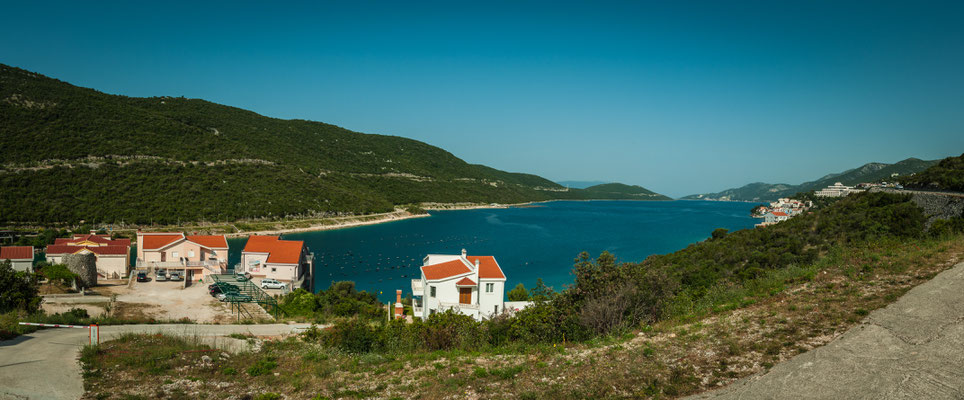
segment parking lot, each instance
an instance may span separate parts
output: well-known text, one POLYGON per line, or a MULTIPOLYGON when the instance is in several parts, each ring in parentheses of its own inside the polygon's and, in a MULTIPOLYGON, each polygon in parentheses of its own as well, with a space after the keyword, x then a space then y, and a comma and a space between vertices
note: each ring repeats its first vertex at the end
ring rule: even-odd
POLYGON ((161 320, 176 320, 187 318, 200 323, 227 322, 232 321, 232 315, 229 309, 216 299, 209 295, 207 285, 194 282, 185 289, 183 281, 156 281, 152 273, 148 282, 133 282, 131 287, 123 286, 115 286, 98 291, 117 295, 117 301, 128 307, 135 307, 146 316, 161 320))

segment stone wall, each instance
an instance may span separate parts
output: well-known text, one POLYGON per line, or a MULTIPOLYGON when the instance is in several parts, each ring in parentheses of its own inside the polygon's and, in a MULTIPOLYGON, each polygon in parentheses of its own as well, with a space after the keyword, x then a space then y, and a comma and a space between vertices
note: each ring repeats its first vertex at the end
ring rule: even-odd
POLYGON ((929 217, 926 226, 929 228, 933 221, 940 219, 948 219, 960 216, 964 216, 964 195, 953 193, 930 192, 899 190, 888 188, 875 188, 871 191, 876 191, 900 194, 908 194, 912 195, 912 201, 924 210, 925 214, 929 217))
POLYGON ((64 256, 63 261, 71 272, 76 273, 79 277, 80 285, 84 287, 94 287, 97 283, 96 256, 90 253, 85 254, 69 254, 64 256))

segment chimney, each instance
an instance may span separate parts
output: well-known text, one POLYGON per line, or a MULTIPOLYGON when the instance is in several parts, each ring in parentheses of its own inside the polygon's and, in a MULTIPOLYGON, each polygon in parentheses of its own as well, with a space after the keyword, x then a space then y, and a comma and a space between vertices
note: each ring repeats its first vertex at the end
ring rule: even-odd
POLYGON ((402 290, 398 289, 400 290, 396 290, 396 300, 394 314, 395 319, 400 319, 404 318, 404 307, 401 302, 401 296, 402 290))
POLYGON ((462 259, 463 258, 465 258, 467 254, 467 253, 466 249, 463 248, 461 252, 462 259))
POLYGON ((478 270, 480 266, 480 261, 481 260, 477 259, 475 261, 475 266, 476 270, 478 270))

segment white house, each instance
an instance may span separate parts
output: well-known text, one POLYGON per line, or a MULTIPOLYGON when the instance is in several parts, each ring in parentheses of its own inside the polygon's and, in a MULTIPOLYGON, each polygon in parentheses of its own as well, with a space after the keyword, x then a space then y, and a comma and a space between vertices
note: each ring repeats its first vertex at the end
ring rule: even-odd
POLYGON ((127 276, 129 271, 131 239, 113 239, 108 235, 99 235, 93 231, 89 234, 76 234, 71 238, 57 238, 54 244, 47 246, 45 257, 47 261, 53 264, 63 263, 64 256, 70 254, 94 254, 96 259, 96 269, 99 276, 111 279, 115 279, 127 276))
POLYGON ((305 246, 303 241, 281 240, 279 236, 261 236, 255 235, 249 237, 241 256, 241 263, 236 268, 236 273, 249 273, 253 278, 274 279, 291 285, 293 289, 303 286, 303 280, 310 275, 313 261, 307 246, 305 246))
POLYGON ((779 211, 774 211, 769 213, 764 216, 765 220, 765 224, 769 225, 770 224, 774 224, 789 219, 789 214, 779 211))
POLYGON ((33 272, 34 247, 30 246, 7 246, 5 247, 0 247, 0 262, 7 260, 11 261, 11 265, 15 271, 20 271, 33 272))
POLYGON ((506 278, 500 266, 493 256, 468 256, 463 248, 461 255, 428 255, 424 258, 421 270, 421 279, 412 280, 413 300, 413 315, 426 320, 431 314, 451 309, 479 320, 505 312, 504 289, 506 278))
POLYGON ((229 250, 225 235, 186 235, 180 232, 145 232, 137 231, 137 239, 136 264, 137 268, 161 268, 185 272, 187 280, 203 279, 206 275, 222 273, 226 270, 229 250))
POLYGON ((836 182, 835 184, 828 187, 815 192, 815 196, 822 197, 841 197, 846 196, 852 193, 862 192, 862 190, 849 186, 845 186, 840 182, 836 182))

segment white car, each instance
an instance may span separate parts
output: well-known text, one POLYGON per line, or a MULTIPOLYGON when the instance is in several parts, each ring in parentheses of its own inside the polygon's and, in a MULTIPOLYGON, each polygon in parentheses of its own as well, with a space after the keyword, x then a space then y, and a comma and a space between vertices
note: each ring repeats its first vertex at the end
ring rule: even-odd
POLYGON ((286 287, 286 284, 274 279, 263 279, 260 284, 262 289, 270 288, 271 289, 280 289, 286 287))

